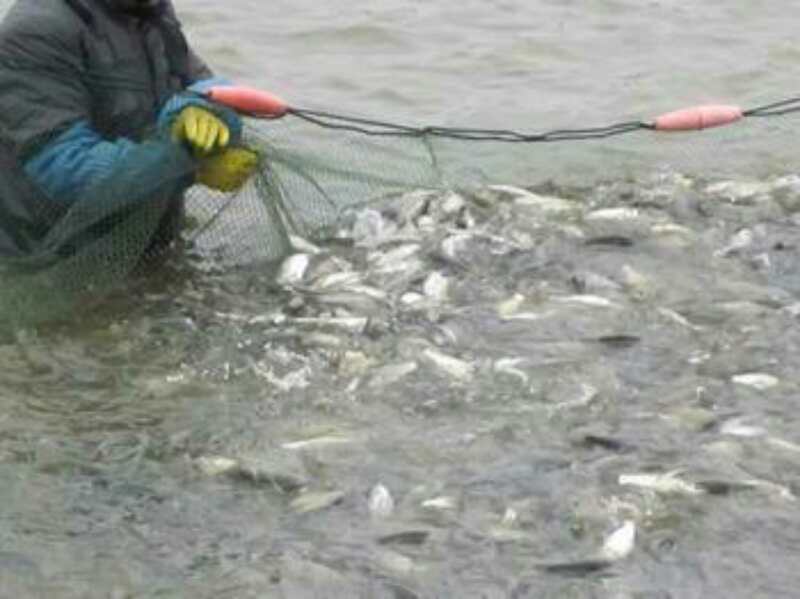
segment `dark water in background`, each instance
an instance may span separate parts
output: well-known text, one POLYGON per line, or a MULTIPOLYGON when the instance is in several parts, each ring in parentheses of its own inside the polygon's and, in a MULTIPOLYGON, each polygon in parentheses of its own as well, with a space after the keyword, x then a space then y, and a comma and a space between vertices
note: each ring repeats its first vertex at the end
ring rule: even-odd
MULTIPOLYGON (((609 598, 794 597, 800 580, 795 565, 800 532, 795 491, 800 486, 800 451, 796 417, 798 334, 798 183, 774 183, 771 176, 791 173, 793 129, 784 122, 707 137, 658 139, 636 134, 611 143, 538 148, 452 148, 478 181, 519 185, 554 178, 550 193, 568 198, 552 211, 494 193, 492 201, 468 200, 478 224, 449 261, 441 244, 452 222, 420 237, 419 261, 383 274, 364 252, 332 247, 333 271, 353 269, 389 299, 340 298, 350 315, 370 317, 370 330, 354 333, 329 325, 294 324, 293 293, 277 292, 264 271, 188 273, 180 266, 102 308, 46 330, 23 332, 0 349, 0 597, 499 597, 609 598), (197 460, 218 457, 253 460, 256 472, 290 472, 313 492, 340 491, 342 500, 328 509, 301 515, 273 480, 208 476, 197 460), (536 565, 593 556, 605 536, 627 518, 638 524, 634 554, 604 573, 567 577, 543 573, 536 565), (728 494, 659 494, 620 486, 619 474, 678 471, 687 480, 729 483, 728 494), (710 188, 702 181, 664 174, 632 184, 621 181, 631 165, 643 173, 665 165, 710 176, 766 172, 754 187, 710 188), (433 270, 450 280, 448 298, 420 312, 403 304, 404 293, 421 291, 433 270), (397 507, 385 520, 370 516, 368 494, 380 482, 391 491, 397 507), (432 349, 472 365, 467 374, 449 373, 425 353, 432 349), (762 390, 733 380, 748 372, 772 376, 778 383, 762 390), (497 305, 522 295, 516 311, 531 318, 502 320, 497 305), (560 183, 599 176, 613 183, 580 190, 560 183), (388 534, 426 532, 420 544, 382 541, 388 534), (330 437, 316 449, 286 449, 285 443, 330 437), (409 367, 396 381, 382 367, 409 367), (637 210, 633 213, 597 213, 605 208, 637 210)), ((639 119, 686 104, 725 100, 749 105, 792 95, 798 51, 790 8, 727 2, 381 2, 344 4, 183 1, 178 6, 193 44, 222 75, 273 90, 299 105, 426 123, 540 130, 639 119)), ((300 316, 341 317, 340 308, 309 300, 300 316)))

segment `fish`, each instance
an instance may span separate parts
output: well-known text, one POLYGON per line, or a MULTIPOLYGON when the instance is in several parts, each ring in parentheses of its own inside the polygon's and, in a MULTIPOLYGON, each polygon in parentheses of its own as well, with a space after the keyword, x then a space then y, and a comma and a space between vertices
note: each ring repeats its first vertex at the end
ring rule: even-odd
POLYGON ((518 366, 527 360, 524 358, 504 358, 496 361, 493 368, 496 373, 503 373, 517 378, 525 385, 529 384, 530 377, 525 372, 518 368, 518 366))
POLYGON ((630 221, 639 219, 640 213, 638 209, 625 207, 615 207, 596 210, 585 215, 584 220, 591 222, 594 221, 630 221))
POLYGON ((400 298, 401 303, 405 305, 410 307, 422 305, 427 306, 428 304, 426 296, 422 294, 414 292, 405 292, 400 298))
POLYGON ((505 320, 511 317, 516 313, 517 313, 526 300, 525 296, 520 293, 516 293, 511 297, 498 303, 496 307, 496 312, 501 320, 505 320))
POLYGON ((536 564, 536 567, 549 573, 554 574, 574 576, 585 576, 605 571, 618 562, 630 556, 634 549, 636 536, 636 523, 632 520, 625 520, 621 527, 615 530, 605 539, 602 547, 596 556, 592 556, 586 559, 570 561, 536 564))
POLYGON ((655 235, 677 235, 690 238, 694 236, 694 232, 690 228, 674 223, 661 223, 652 225, 651 232, 655 235))
POLYGON ((590 307, 603 308, 622 308, 619 304, 613 302, 603 297, 592 295, 573 295, 571 296, 561 296, 553 297, 552 301, 565 304, 577 305, 590 307))
POLYGON ((800 302, 797 302, 790 305, 784 307, 781 311, 793 318, 800 318, 800 302))
POLYGON ((731 379, 733 383, 754 388, 755 389, 761 391, 765 391, 779 385, 780 381, 777 377, 763 373, 744 373, 742 374, 734 375, 731 379))
POLYGON ((791 489, 783 485, 763 480, 756 479, 734 480, 717 480, 712 479, 697 481, 696 485, 708 494, 715 495, 728 495, 736 492, 752 490, 762 490, 767 492, 787 501, 793 502, 797 501, 797 497, 791 489))
POLYGON ((379 568, 395 575, 406 576, 413 574, 418 568, 412 559, 395 551, 391 551, 385 548, 381 548, 381 550, 376 552, 375 559, 379 568))
POLYGON ((284 493, 293 493, 305 487, 309 483, 305 477, 288 469, 255 459, 234 459, 221 456, 203 456, 195 460, 195 465, 205 474, 210 477, 225 476, 255 484, 270 486, 284 493))
POLYGON ((648 277, 636 270, 631 266, 626 264, 621 267, 621 275, 622 283, 634 299, 641 301, 645 299, 652 294, 652 282, 648 277))
POLYGON ((376 248, 381 245, 392 241, 397 231, 397 225, 385 218, 382 213, 374 209, 368 208, 361 211, 355 216, 355 220, 349 235, 354 241, 357 246, 371 248, 376 248))
POLYGON ((198 469, 206 475, 212 477, 227 474, 236 471, 239 467, 239 461, 234 459, 220 456, 204 456, 196 459, 194 462, 198 469))
POLYGON ((381 388, 389 386, 399 381, 418 370, 419 366, 415 361, 410 361, 397 364, 391 364, 381 367, 376 368, 372 373, 368 386, 371 388, 381 388))
POLYGON ((657 310, 659 314, 683 327, 684 327, 693 331, 700 331, 704 330, 702 327, 692 324, 689 320, 674 310, 660 306, 657 310))
POLYGON ((634 549, 636 536, 636 527, 635 522, 631 520, 626 520, 623 525, 607 537, 600 552, 601 558, 611 561, 619 561, 629 556, 634 549))
POLYGON ((623 474, 618 477, 618 483, 623 486, 630 486, 646 490, 650 490, 663 495, 675 495, 694 496, 703 494, 704 492, 701 488, 678 477, 682 470, 675 470, 666 473, 658 474, 623 474))
POLYGON ((333 317, 329 318, 313 317, 296 317, 287 319, 286 323, 291 325, 310 326, 320 328, 329 328, 342 330, 342 331, 355 334, 363 334, 369 323, 368 317, 333 317))
POLYGON ((300 495, 290 503, 290 507, 298 514, 306 514, 323 510, 333 506, 341 502, 345 498, 345 493, 341 491, 335 490, 334 491, 314 492, 306 492, 300 495))
POLYGON ((375 359, 368 357, 365 353, 358 351, 344 351, 339 359, 338 366, 338 374, 345 376, 353 376, 357 377, 365 374, 375 365, 375 359))
POLYGON ((794 453, 800 453, 800 444, 795 443, 782 439, 775 437, 770 437, 766 439, 767 443, 776 448, 780 449, 794 453))
POLYGON ((587 239, 584 243, 588 246, 601 246, 624 247, 631 247, 635 245, 635 241, 629 237, 618 235, 607 235, 603 236, 598 236, 587 239))
POLYGON ((519 519, 519 514, 517 510, 509 506, 504 513, 501 522, 502 526, 509 527, 514 526, 518 523, 519 519))
POLYGON ((423 285, 423 292, 427 297, 439 302, 443 302, 447 301, 449 289, 449 281, 442 273, 435 271, 428 275, 423 285))
POLYGON ((308 377, 312 374, 309 366, 304 366, 281 377, 275 374, 273 370, 263 361, 258 363, 250 357, 248 361, 253 372, 281 391, 287 393, 295 389, 303 389, 308 388, 311 384, 308 377))
POLYGON ((350 445, 356 442, 356 439, 342 435, 328 435, 304 440, 283 443, 281 447, 286 450, 293 451, 308 451, 319 450, 337 446, 350 445))
POLYGON ((417 257, 420 251, 420 245, 415 243, 402 245, 386 252, 373 252, 367 258, 374 270, 381 273, 386 274, 416 270, 421 267, 421 263, 417 257))
POLYGON ((377 299, 363 287, 351 287, 345 290, 316 293, 309 297, 321 306, 341 307, 353 312, 361 314, 371 315, 380 313, 382 307, 386 307, 385 299, 377 299))
POLYGON ((716 258, 722 258, 734 255, 752 246, 754 242, 754 235, 752 231, 748 229, 743 229, 735 234, 728 244, 724 247, 714 252, 713 256, 716 258))
POLYGON ((626 349, 635 346, 641 341, 640 337, 632 335, 616 334, 618 335, 608 335, 599 337, 591 340, 611 348, 620 349, 626 349))
POLYGON ((766 429, 756 426, 745 424, 743 418, 736 418, 725 421, 719 427, 720 434, 738 437, 752 438, 765 436, 767 433, 766 429))
POLYGON ((632 451, 636 448, 629 443, 603 435, 591 434, 582 434, 577 442, 587 448, 594 448, 596 447, 610 451, 621 453, 632 451))
POLYGON ((460 264, 460 259, 459 255, 465 251, 473 237, 473 235, 466 233, 456 233, 448 236, 442 240, 439 247, 441 255, 449 262, 453 264, 460 264))
POLYGON ((571 276, 569 282, 576 292, 580 294, 588 294, 598 292, 614 292, 619 291, 622 287, 620 284, 608 277, 594 272, 584 271, 580 271, 571 276))
POLYGON ((466 200, 460 195, 452 191, 447 193, 445 197, 438 200, 435 205, 438 207, 443 215, 448 216, 456 215, 462 211, 466 206, 466 200))
POLYGON ((460 382, 468 382, 475 376, 475 366, 471 363, 445 354, 433 349, 426 349, 421 355, 439 371, 460 382))
POLYGON ((575 576, 584 576, 604 571, 613 565, 612 561, 598 558, 579 561, 547 564, 537 564, 537 567, 548 573, 575 576))
POLYGON ((541 195, 508 186, 494 186, 494 190, 507 191, 514 197, 512 201, 515 208, 528 209, 533 209, 545 214, 551 214, 555 216, 560 216, 571 213, 576 212, 578 207, 575 203, 568 200, 552 196, 541 195))
POLYGON ((422 501, 421 506, 426 509, 442 511, 449 511, 457 509, 458 505, 458 502, 455 498, 447 496, 442 496, 422 501))
POLYGON ((709 184, 705 189, 705 193, 711 196, 717 196, 717 199, 722 198, 734 204, 750 203, 755 198, 769 193, 770 187, 768 184, 758 181, 723 181, 721 182, 709 184))
POLYGON ((385 210, 400 226, 416 223, 415 222, 421 217, 428 213, 429 208, 431 204, 436 198, 436 193, 430 190, 417 190, 405 194, 387 203, 385 210))
POLYGON ((377 484, 370 492, 368 499, 368 508, 371 516, 376 519, 384 519, 390 517, 394 511, 395 504, 394 500, 389 490, 383 484, 377 484))
POLYGON ((292 255, 288 257, 283 261, 274 280, 280 285, 286 287, 291 287, 301 283, 310 265, 311 255, 302 253, 292 255))
POLYGON ((588 406, 599 397, 600 393, 598 389, 591 385, 583 383, 581 386, 581 393, 578 398, 557 403, 552 408, 553 413, 562 410, 579 408, 588 406))
POLYGON ((306 239, 299 236, 290 234, 289 236, 289 240, 293 249, 302 254, 317 255, 322 254, 323 250, 319 247, 306 239))
POLYGON ((431 535, 431 532, 427 530, 410 530, 397 533, 393 533, 381 536, 377 540, 378 545, 390 545, 395 544, 419 546, 424 544, 431 535))
POLYGON ((350 270, 346 270, 327 274, 321 276, 314 281, 312 289, 318 293, 329 291, 333 288, 345 288, 360 284, 363 280, 363 275, 358 272, 350 270))

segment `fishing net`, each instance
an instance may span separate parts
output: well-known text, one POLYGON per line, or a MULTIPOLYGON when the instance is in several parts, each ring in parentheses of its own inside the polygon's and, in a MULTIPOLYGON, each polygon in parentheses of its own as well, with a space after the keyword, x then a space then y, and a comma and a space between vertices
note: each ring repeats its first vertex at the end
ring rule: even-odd
POLYGON ((293 236, 321 243, 339 237, 341 228, 349 229, 359 209, 389 207, 395 211, 406 195, 410 203, 416 200, 412 192, 457 190, 468 193, 490 185, 512 182, 522 187, 545 189, 570 186, 575 190, 586 189, 600 181, 617 181, 675 172, 695 179, 698 184, 724 178, 775 177, 794 172, 796 164, 792 150, 799 102, 792 100, 745 111, 746 120, 731 126, 677 134, 657 134, 653 123, 630 121, 605 127, 561 130, 529 134, 518 131, 409 126, 310 110, 290 109, 282 119, 248 120, 245 143, 262 154, 261 170, 246 189, 225 199, 222 203, 204 201, 209 191, 196 188, 188 207, 203 222, 214 224, 194 231, 194 242, 214 250, 217 257, 240 262, 256 259, 277 260, 293 249, 293 236))
POLYGON ((411 191, 465 189, 509 181, 533 187, 547 181, 588 185, 600 179, 634 177, 668 168, 706 180, 731 175, 782 175, 795 168, 793 149, 797 99, 745 112, 746 120, 734 127, 677 135, 656 135, 651 124, 634 121, 603 128, 558 130, 538 135, 501 130, 419 128, 293 108, 281 119, 246 118, 243 144, 260 153, 260 169, 242 189, 229 195, 191 184, 192 173, 173 156, 168 141, 154 139, 139 145, 123 169, 102 180, 70 204, 47 198, 25 175, 11 147, 0 144, 3 283, 0 296, 3 323, 20 325, 73 316, 112 291, 135 293, 131 284, 172 258, 187 259, 206 268, 267 268, 289 253, 301 239, 322 244, 334 238, 359 209, 396 203, 411 191))

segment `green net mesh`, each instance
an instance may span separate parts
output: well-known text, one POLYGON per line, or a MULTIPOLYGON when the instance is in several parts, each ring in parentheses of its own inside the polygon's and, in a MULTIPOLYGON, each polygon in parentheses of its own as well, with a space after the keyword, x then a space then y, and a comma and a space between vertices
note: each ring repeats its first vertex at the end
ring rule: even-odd
POLYGON ((0 159, 5 177, 2 191, 3 283, 0 293, 2 323, 17 326, 73 316, 114 290, 135 295, 135 282, 171 259, 188 261, 199 269, 242 267, 266 268, 291 252, 300 238, 320 244, 337 237, 339 228, 363 207, 402 203, 404 195, 414 191, 465 188, 510 181, 533 186, 549 181, 589 184, 603 178, 619 179, 669 169, 704 179, 792 172, 793 114, 771 119, 751 119, 735 127, 691 134, 659 136, 646 131, 613 138, 570 143, 516 144, 441 138, 436 135, 366 135, 357 131, 322 127, 294 117, 271 121, 247 119, 242 143, 261 154, 260 169, 240 191, 228 194, 186 184, 192 175, 172 159, 164 142, 142 142, 129 162, 134 166, 101 181, 78 201, 66 206, 49 201, 25 176, 10 149, 5 148, 0 159), (503 165, 514 165, 516 172, 505 171, 503 165), (169 232, 181 229, 177 239, 169 232))

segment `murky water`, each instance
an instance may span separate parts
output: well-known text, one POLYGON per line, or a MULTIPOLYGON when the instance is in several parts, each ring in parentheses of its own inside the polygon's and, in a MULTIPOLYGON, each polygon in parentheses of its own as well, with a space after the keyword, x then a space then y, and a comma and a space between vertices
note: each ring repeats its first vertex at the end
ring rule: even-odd
MULTIPOLYGON (((0 597, 511 597, 606 598, 793 597, 799 580, 792 555, 800 539, 797 492, 800 460, 795 404, 800 280, 797 275, 800 182, 788 174, 786 136, 754 139, 751 166, 764 174, 759 179, 721 179, 728 154, 670 139, 661 148, 696 168, 697 152, 713 161, 715 171, 699 179, 649 167, 647 137, 571 150, 493 152, 482 168, 490 182, 456 194, 415 195, 358 214, 346 240, 291 259, 277 272, 246 264, 222 272, 179 260, 129 297, 114 297, 98 311, 46 329, 21 331, 0 347, 0 481, 0 597), (580 163, 606 173, 605 182, 584 187, 563 182, 581 178, 580 163), (606 539, 627 522, 636 527, 633 547, 606 539), (637 179, 623 177, 630 160, 639 162, 637 179), (518 187, 549 178, 556 182, 525 190, 518 187)), ((776 9, 682 2, 656 4, 511 2, 443 4, 389 2, 349 7, 237 1, 225 5, 197 0, 180 5, 195 45, 224 72, 311 105, 406 119, 486 126, 602 124, 718 97, 749 103, 786 95, 794 54, 790 21, 776 9)))

